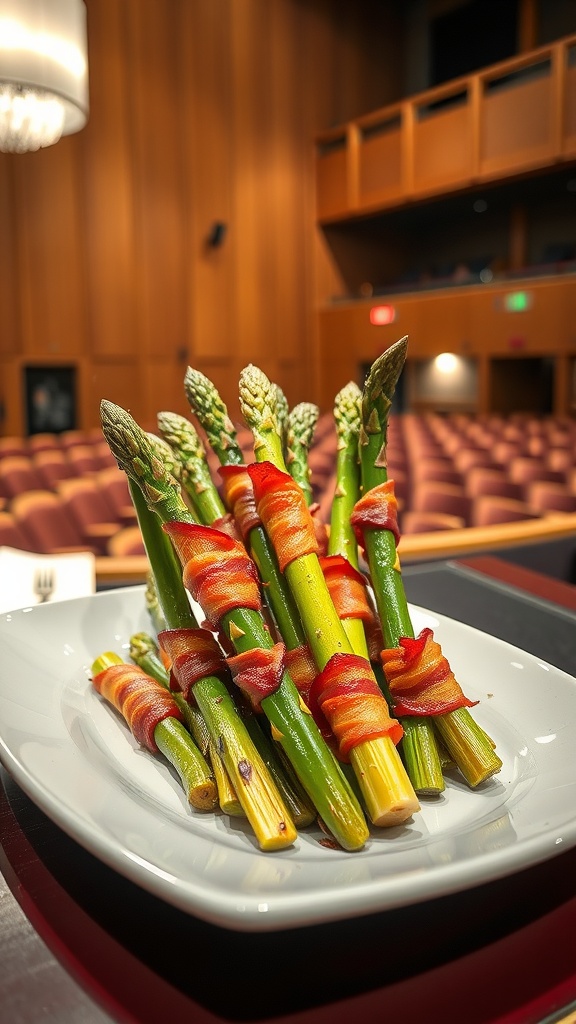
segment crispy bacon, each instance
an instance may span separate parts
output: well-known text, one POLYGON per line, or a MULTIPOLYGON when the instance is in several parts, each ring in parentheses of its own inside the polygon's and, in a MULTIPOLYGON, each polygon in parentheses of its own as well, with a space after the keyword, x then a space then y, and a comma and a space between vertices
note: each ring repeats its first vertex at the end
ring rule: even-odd
POLYGON ((261 525, 261 520, 258 514, 252 482, 246 467, 242 465, 221 466, 219 471, 223 482, 223 491, 225 503, 234 517, 245 542, 253 528, 261 525))
POLYGON ((398 647, 385 649, 381 653, 381 659, 394 703, 394 710, 397 715, 409 715, 424 716, 445 714, 460 707, 471 707, 478 703, 465 697, 438 642, 434 640, 432 628, 424 628, 416 638, 401 638, 398 647))
POLYGON ((164 529, 173 541, 183 568, 183 583, 201 607, 210 625, 215 628, 223 615, 237 607, 245 607, 260 611, 261 603, 258 571, 241 543, 225 534, 206 526, 178 522, 164 523, 164 529))
POLYGON ((119 664, 110 666, 92 678, 92 682, 96 690, 122 714, 136 740, 154 753, 159 752, 154 736, 157 724, 169 716, 182 720, 183 716, 174 699, 167 689, 148 675, 138 666, 127 664, 119 664))
POLYGON ((397 516, 397 502, 394 491, 394 481, 390 479, 372 488, 361 498, 355 504, 350 521, 354 528, 359 543, 365 548, 363 533, 365 529, 382 529, 389 530, 394 535, 396 546, 400 539, 400 534, 397 516))
POLYGON ((181 690, 187 700, 193 697, 192 688, 199 679, 210 676, 216 676, 226 672, 226 667, 224 657, 213 635, 209 630, 201 628, 177 628, 162 631, 157 635, 161 650, 169 657, 171 665, 171 677, 177 685, 171 688, 181 690))
POLYGON ((402 738, 403 730, 399 722, 391 718, 386 700, 378 686, 370 665, 365 659, 355 654, 337 653, 332 657, 313 683, 310 693, 310 708, 320 727, 324 716, 337 742, 339 758, 347 762, 350 750, 358 744, 389 734, 395 744, 402 738))
POLYGON ((293 681, 303 700, 308 704, 310 688, 317 674, 318 669, 308 644, 304 643, 297 647, 286 651, 286 666, 293 681))
POLYGON ((342 555, 331 555, 320 558, 320 563, 333 603, 340 618, 358 618, 367 623, 372 621, 374 614, 368 600, 365 577, 342 555))
POLYGON ((236 522, 232 514, 228 512, 212 522, 211 527, 228 535, 238 541, 242 539, 236 522))
POLYGON ((276 552, 281 572, 295 559, 305 554, 313 553, 318 554, 319 548, 313 521, 300 486, 294 481, 290 475, 279 470, 271 462, 253 463, 247 467, 254 489, 258 512, 276 552))
POLYGON ((227 659, 228 665, 236 684, 248 698, 254 708, 259 708, 261 701, 275 692, 280 685, 285 669, 285 645, 280 642, 268 649, 264 648, 254 648, 242 653, 233 656, 227 659))

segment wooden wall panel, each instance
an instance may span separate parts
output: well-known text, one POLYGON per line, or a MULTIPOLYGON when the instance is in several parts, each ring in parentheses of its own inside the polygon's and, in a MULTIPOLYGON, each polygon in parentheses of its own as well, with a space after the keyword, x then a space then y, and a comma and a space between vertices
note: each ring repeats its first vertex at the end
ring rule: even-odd
MULTIPOLYGON (((262 363, 295 402, 312 395, 316 295, 313 137, 321 129, 398 98, 398 38, 383 30, 397 18, 377 0, 363 0, 357 5, 335 5, 329 0, 135 0, 87 0, 91 115, 87 128, 44 152, 0 159, 0 300, 3 312, 2 349, 11 381, 20 381, 24 362, 71 360, 79 371, 82 428, 97 425, 100 396, 128 405, 146 422, 154 418, 159 404, 178 406, 187 361, 215 378, 228 404, 237 403, 237 374, 248 361, 262 363), (216 220, 228 226, 222 247, 206 247, 207 234, 216 220)), ((20 389, 11 386, 9 418, 12 424, 24 424, 20 389)), ((332 274, 329 257, 322 274, 332 274)))
POLYGON ((183 69, 183 110, 185 127, 182 133, 183 161, 189 189, 191 257, 185 284, 188 315, 191 327, 189 357, 192 363, 204 358, 227 361, 233 348, 235 322, 232 299, 234 280, 233 256, 235 237, 235 226, 232 219, 233 141, 231 126, 232 87, 229 0, 212 0, 208 3, 195 4, 185 3, 183 7, 182 57, 183 69), (208 241, 211 230, 218 223, 224 226, 223 244, 211 246, 208 241))
POLYGON ((135 318, 138 300, 135 284, 135 232, 130 140, 130 80, 126 65, 125 26, 121 7, 116 0, 99 0, 97 17, 91 16, 89 28, 89 64, 97 67, 102 54, 106 53, 106 75, 92 74, 90 82, 90 117, 86 128, 76 139, 81 158, 87 282, 88 344, 91 353, 108 357, 136 355, 140 341, 135 318))
POLYGON ((179 4, 169 4, 172 16, 167 16, 167 6, 151 0, 124 0, 126 52, 126 84, 132 94, 131 105, 132 178, 134 186, 136 269, 137 307, 134 311, 138 323, 139 344, 146 354, 170 356, 188 343, 189 328, 186 315, 188 305, 185 300, 189 251, 187 227, 187 192, 183 181, 182 136, 185 129, 182 107, 182 88, 179 4))
MULTIPOLYGON (((0 154, 0 306, 1 314, 0 331, 0 353, 4 355, 14 355, 18 352, 20 343, 17 303, 17 269, 15 264, 16 230, 13 202, 13 178, 11 173, 13 157, 5 154, 0 154)), ((2 425, 0 419, 0 430, 2 425)))
POLYGON ((14 170, 15 184, 16 259, 23 354, 36 359, 46 356, 80 356, 86 343, 84 250, 85 241, 80 190, 80 174, 76 139, 66 137, 56 146, 33 153, 14 156, 18 163, 14 170))
POLYGON ((480 173, 484 175, 499 174, 516 169, 524 171, 529 167, 549 162, 554 154, 554 142, 550 112, 552 82, 551 75, 532 80, 513 82, 508 86, 485 94, 483 99, 480 147, 480 173), (526 117, 526 111, 530 111, 530 117, 526 117))
POLYGON ((99 406, 102 398, 126 408, 142 426, 151 421, 153 414, 144 401, 143 375, 137 361, 105 361, 92 362, 87 372, 86 391, 87 410, 86 415, 87 422, 91 424, 100 424, 99 406))

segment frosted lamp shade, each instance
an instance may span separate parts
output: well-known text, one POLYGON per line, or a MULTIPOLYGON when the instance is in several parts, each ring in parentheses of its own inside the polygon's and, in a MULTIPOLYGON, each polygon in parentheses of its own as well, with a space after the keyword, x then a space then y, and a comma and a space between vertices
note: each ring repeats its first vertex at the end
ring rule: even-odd
POLYGON ((88 118, 88 77, 86 31, 86 9, 83 0, 0 0, 0 149, 20 152, 55 143, 61 135, 73 134, 83 128, 88 118))

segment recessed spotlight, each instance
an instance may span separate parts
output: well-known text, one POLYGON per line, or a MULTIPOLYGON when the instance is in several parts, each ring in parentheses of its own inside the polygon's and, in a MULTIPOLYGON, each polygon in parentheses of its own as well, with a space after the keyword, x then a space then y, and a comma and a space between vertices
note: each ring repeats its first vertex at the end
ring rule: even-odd
POLYGON ((453 373, 456 369, 458 361, 455 354, 448 352, 444 352, 435 357, 435 366, 440 373, 447 374, 453 373))

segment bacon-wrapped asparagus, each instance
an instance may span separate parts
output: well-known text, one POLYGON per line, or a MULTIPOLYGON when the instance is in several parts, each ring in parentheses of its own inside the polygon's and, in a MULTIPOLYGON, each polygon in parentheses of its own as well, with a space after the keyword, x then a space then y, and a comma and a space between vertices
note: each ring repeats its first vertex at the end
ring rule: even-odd
MULTIPOLYGON (((249 651, 267 651, 274 645, 258 603, 258 575, 242 545, 223 533, 194 524, 177 489, 154 457, 147 437, 128 413, 111 403, 103 402, 102 417, 104 433, 117 460, 141 491, 144 500, 170 531, 175 544, 180 545, 179 558, 185 566, 184 575, 191 578, 193 573, 189 564, 194 553, 201 563, 194 571, 193 593, 205 601, 204 614, 221 628, 239 655, 249 651), (229 555, 225 579, 219 566, 226 550, 229 555), (232 570, 237 581, 236 598, 230 582, 232 570), (223 603, 218 601, 218 593, 223 594, 223 603), (251 595, 245 598, 247 584, 251 595)), ((369 836, 365 818, 351 789, 306 709, 302 707, 298 692, 287 671, 283 670, 277 677, 278 685, 259 701, 272 725, 275 736, 283 746, 301 782, 313 801, 324 823, 341 845, 348 849, 359 849, 369 836)))
MULTIPOLYGON (((101 404, 101 416, 104 435, 118 463, 127 473, 148 557, 154 573, 163 614, 169 629, 199 629, 182 583, 182 575, 177 557, 157 518, 149 511, 159 502, 174 515, 178 512, 190 521, 194 519, 181 497, 179 483, 166 471, 163 461, 158 458, 146 433, 137 426, 131 416, 119 407, 104 400, 101 404)), ((293 844, 297 834, 289 812, 270 776, 239 715, 224 681, 220 676, 207 674, 198 676, 193 685, 194 697, 220 753, 235 790, 262 849, 277 849, 293 844)))
POLYGON ((363 389, 360 453, 363 496, 356 506, 351 520, 362 537, 383 630, 386 649, 383 653, 383 662, 394 701, 410 716, 403 743, 412 743, 407 759, 418 766, 418 753, 425 772, 430 770, 431 746, 423 757, 422 737, 432 719, 446 747, 469 784, 474 787, 500 770, 502 764, 490 740, 469 713, 470 703, 450 672, 448 664, 437 647, 425 642, 414 643, 414 634, 403 584, 397 549, 399 537, 393 483, 387 476, 386 453, 388 417, 395 388, 406 358, 407 337, 385 351, 372 365, 363 389), (441 674, 444 681, 443 702, 436 704, 432 717, 430 704, 422 696, 441 674), (404 698, 410 687, 421 696, 408 704, 404 698))
MULTIPOLYGON (((256 367, 251 365, 243 369, 240 380, 240 399, 244 417, 254 436, 257 463, 248 467, 254 487, 259 512, 297 605, 311 650, 327 684, 333 682, 331 673, 325 671, 332 658, 342 654, 357 659, 332 601, 318 559, 318 547, 313 523, 300 487, 287 473, 275 421, 275 393, 268 378, 256 367)), ((420 807, 396 748, 398 736, 397 724, 391 719, 382 692, 378 704, 379 725, 374 724, 375 682, 370 663, 361 657, 358 672, 359 683, 349 698, 356 719, 364 714, 363 708, 369 709, 358 737, 345 756, 349 755, 371 819, 377 825, 396 824, 409 818, 420 807)), ((339 710, 345 695, 342 689, 339 693, 339 710)), ((321 701, 325 715, 328 709, 326 702, 321 701)))
POLYGON ((110 651, 98 657, 92 665, 92 682, 95 689, 121 713, 137 741, 154 754, 162 753, 177 771, 190 804, 198 810, 211 811, 217 806, 217 791, 212 773, 203 755, 182 723, 184 716, 180 707, 168 690, 138 666, 124 663, 121 657, 110 651))

